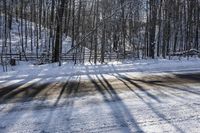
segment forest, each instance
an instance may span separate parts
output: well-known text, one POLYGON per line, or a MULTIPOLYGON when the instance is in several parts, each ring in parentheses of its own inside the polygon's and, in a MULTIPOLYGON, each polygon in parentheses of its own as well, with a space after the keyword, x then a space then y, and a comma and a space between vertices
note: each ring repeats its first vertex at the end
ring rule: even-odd
POLYGON ((30 60, 27 55, 34 57, 30 59, 37 59, 45 56, 51 62, 60 62, 64 57, 68 59, 73 60, 75 64, 81 62, 87 58, 87 60, 96 64, 98 62, 103 63, 109 59, 117 59, 136 58, 140 59, 145 58, 166 58, 171 55, 180 55, 186 51, 193 50, 198 52, 199 48, 200 34, 200 0, 0 0, 0 50, 1 62, 3 62, 4 58, 12 58, 17 55, 20 55, 20 59, 30 60))
POLYGON ((200 0, 0 0, 0 133, 200 133, 200 0))

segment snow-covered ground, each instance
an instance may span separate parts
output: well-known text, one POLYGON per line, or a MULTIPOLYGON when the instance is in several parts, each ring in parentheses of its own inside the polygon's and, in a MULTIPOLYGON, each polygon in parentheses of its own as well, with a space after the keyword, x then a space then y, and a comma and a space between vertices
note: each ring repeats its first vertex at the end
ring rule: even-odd
POLYGON ((88 64, 75 66, 70 63, 65 63, 60 67, 56 64, 51 64, 35 66, 30 63, 22 62, 18 65, 9 69, 9 72, 0 72, 0 133, 22 133, 41 133, 90 132, 146 132, 163 132, 198 133, 200 129, 200 73, 200 59, 191 58, 190 60, 184 59, 180 60, 166 60, 162 59, 115 62, 102 65, 96 65, 88 64), (25 99, 30 96, 30 99, 25 99))
MULTIPOLYGON (((39 54, 43 53, 45 51, 53 51, 51 50, 52 46, 50 49, 48 47, 52 40, 48 38, 50 38, 49 31, 47 28, 41 27, 41 35, 38 35, 42 37, 40 39, 39 37, 37 41, 37 34, 39 26, 36 24, 32 22, 24 20, 13 18, 12 21, 12 25, 11 29, 10 34, 11 37, 7 38, 7 46, 6 50, 8 50, 3 52, 9 54, 10 50, 10 47, 8 46, 11 46, 11 50, 12 54, 18 54, 21 52, 23 52, 21 44, 23 40, 24 48, 24 52, 34 54, 36 54, 37 46, 37 42, 38 44, 38 50, 39 54), (23 21, 23 27, 21 27, 21 21, 23 21), (21 37, 21 33, 23 30, 23 37, 21 37)), ((68 52, 71 48, 71 38, 67 36, 63 35, 62 40, 62 52, 64 53, 68 52)), ((3 35, 0 39, 0 50, 2 53, 2 46, 5 42, 5 38, 3 35)), ((4 23, 4 19, 3 16, 0 15, 0 22, 1 20, 3 24, 4 23)), ((0 29, 3 31, 4 31, 5 25, 0 25, 0 29)))
MULTIPOLYGON (((52 133, 79 132, 83 133, 88 132, 111 132, 115 133, 120 132, 126 133, 133 132, 138 132, 159 133, 163 132, 178 133, 178 132, 182 133, 186 132, 191 133, 198 133, 200 130, 200 82, 196 81, 192 81, 192 79, 180 81, 173 77, 174 74, 160 75, 155 74, 153 79, 145 80, 153 75, 147 75, 140 79, 138 75, 137 79, 134 75, 123 74, 125 75, 116 77, 115 80, 102 80, 102 86, 97 82, 92 80, 92 83, 96 85, 96 93, 92 94, 86 94, 82 96, 72 97, 61 97, 60 92, 52 97, 54 98, 43 100, 34 100, 23 102, 0 104, 0 132, 3 133, 52 133), (131 79, 129 82, 128 78, 124 78, 123 76, 127 76, 131 79), (172 77, 171 81, 166 80, 172 77), (159 79, 161 75, 163 79, 159 79)), ((89 83, 87 83, 88 88, 78 88, 81 89, 91 89, 89 83)), ((51 87, 45 91, 51 91, 51 87)), ((30 95, 27 91, 25 95, 30 95)), ((62 88, 58 88, 57 89, 62 90, 62 88)))
POLYGON ((61 67, 57 66, 59 65, 57 64, 35 65, 32 64, 27 62, 19 62, 19 64, 18 65, 13 67, 9 66, 8 68, 8 72, 3 72, 2 66, 0 66, 0 79, 7 79, 26 78, 30 79, 32 78, 61 77, 81 75, 82 75, 83 78, 88 76, 87 75, 105 74, 114 73, 156 73, 171 72, 175 72, 200 71, 200 59, 198 58, 190 58, 190 61, 184 58, 180 60, 177 59, 171 60, 164 59, 146 60, 129 61, 131 60, 124 61, 117 61, 106 64, 93 65, 89 63, 87 63, 84 65, 75 65, 72 63, 63 63, 61 67))

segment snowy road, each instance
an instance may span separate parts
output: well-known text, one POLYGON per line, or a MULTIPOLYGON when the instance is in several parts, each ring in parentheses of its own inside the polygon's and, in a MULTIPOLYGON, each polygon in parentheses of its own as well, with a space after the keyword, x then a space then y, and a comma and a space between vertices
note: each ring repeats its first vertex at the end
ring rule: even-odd
POLYGON ((38 79, 33 79, 25 83, 21 82, 10 82, 9 86, 7 81, 0 80, 0 102, 0 133, 14 132, 25 133, 34 132, 38 133, 71 132, 127 132, 179 132, 198 133, 200 130, 200 74, 145 74, 135 75, 128 73, 125 74, 110 74, 108 79, 108 75, 100 75, 92 76, 88 75, 88 80, 82 80, 82 76, 70 77, 66 78, 66 82, 59 82, 59 81, 45 83, 38 79))

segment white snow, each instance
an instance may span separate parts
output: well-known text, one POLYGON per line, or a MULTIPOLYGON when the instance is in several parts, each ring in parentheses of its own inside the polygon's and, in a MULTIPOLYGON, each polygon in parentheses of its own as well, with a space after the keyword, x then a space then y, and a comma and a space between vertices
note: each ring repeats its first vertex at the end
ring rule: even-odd
MULTIPOLYGON (((200 130, 200 103, 200 97, 199 93, 200 83, 196 83, 188 83, 179 85, 179 89, 175 89, 168 87, 160 87, 156 86, 156 89, 151 89, 155 86, 145 86, 147 90, 145 91, 136 89, 132 91, 114 92, 109 87, 107 88, 110 92, 103 94, 99 92, 92 95, 87 95, 79 97, 61 98, 56 93, 54 98, 43 100, 37 100, 35 99, 30 101, 13 103, 0 103, 0 133, 44 133, 77 132, 111 132, 115 133, 120 132, 181 132, 181 133, 186 132, 198 133, 200 130), (192 90, 192 94, 190 91, 182 91, 180 90, 185 87, 192 90)), ((188 61, 185 57, 180 60, 176 59, 170 60, 165 59, 145 60, 130 60, 110 62, 107 64, 100 64, 96 65, 89 63, 75 65, 69 62, 63 62, 60 68, 57 63, 42 65, 35 65, 31 62, 17 62, 17 66, 8 66, 8 72, 4 72, 2 67, 0 64, 0 88, 8 87, 13 85, 20 84, 15 90, 19 90, 34 84, 52 83, 51 82, 57 83, 76 80, 77 81, 81 79, 81 82, 92 80, 105 78, 107 80, 116 80, 116 75, 135 77, 141 77, 145 78, 152 75, 174 77, 173 73, 183 73, 200 72, 200 58, 190 58, 188 61)), ((14 19, 11 35, 11 43, 13 51, 16 52, 21 49, 18 44, 21 42, 18 29, 19 24, 14 19)), ((63 53, 65 53, 71 48, 71 38, 67 37, 63 37, 63 53)), ((44 43, 44 39, 48 31, 43 28, 42 31, 42 39, 38 41, 41 48, 44 43)), ((30 34, 28 34, 28 47, 26 48, 26 52, 30 52, 30 34)), ((0 44, 3 44, 4 40, 0 39, 0 44)), ((34 52, 36 47, 34 44, 34 52)), ((45 49, 41 49, 40 53, 45 49)), ((33 26, 28 29, 32 28, 35 30, 33 26)))
POLYGON ((199 82, 195 86, 192 84, 187 84, 187 87, 192 89, 194 93, 191 93, 171 88, 162 88, 150 89, 147 91, 136 90, 122 93, 104 94, 86 95, 88 96, 69 98, 61 98, 57 104, 57 96, 53 99, 42 101, 36 100, 20 103, 0 104, 0 132, 5 133, 10 132, 8 133, 23 132, 29 133, 36 132, 34 133, 45 132, 52 133, 59 132, 112 132, 114 133, 119 132, 146 132, 150 133, 171 132, 187 132, 198 133, 200 129, 200 112, 199 114, 200 107, 199 82), (147 94, 153 95, 159 100, 157 101, 147 96, 147 94))
POLYGON ((40 65, 34 65, 29 62, 20 62, 15 66, 9 66, 8 68, 8 72, 3 72, 2 66, 0 66, 0 78, 1 80, 10 79, 17 79, 30 78, 28 79, 35 78, 59 77, 74 76, 79 76, 81 75, 84 79, 84 74, 87 78, 87 75, 103 74, 118 73, 154 73, 175 72, 200 71, 200 59, 198 58, 190 58, 190 60, 184 59, 180 60, 171 60, 163 59, 147 60, 143 60, 131 61, 129 60, 121 62, 120 61, 110 62, 111 63, 100 65, 102 64, 96 65, 90 64, 90 63, 75 65, 73 63, 65 62, 59 67, 57 63, 52 64, 40 65))
MULTIPOLYGON (((108 87, 108 93, 98 93, 78 97, 61 98, 56 94, 53 98, 44 100, 34 100, 23 102, 0 104, 0 132, 11 133, 19 132, 32 133, 78 132, 109 132, 113 133, 122 132, 147 132, 151 133, 170 132, 187 132, 198 133, 200 130, 200 103, 200 95, 199 90, 200 86, 200 82, 196 81, 196 83, 186 83, 182 82, 171 87, 159 86, 149 86, 141 84, 146 90, 135 89, 132 84, 131 90, 133 86, 133 91, 114 92, 108 87)), ((102 76, 108 80, 116 80, 116 75, 129 76, 134 79, 134 77, 143 77, 142 80, 152 75, 174 77, 174 73, 200 72, 200 59, 191 58, 190 60, 184 59, 180 60, 166 60, 162 59, 152 60, 127 61, 121 62, 114 62, 102 65, 96 65, 88 64, 75 66, 71 63, 63 63, 61 67, 56 64, 51 64, 36 66, 26 62, 19 62, 20 64, 14 67, 9 68, 10 72, 0 72, 0 86, 5 87, 16 84, 23 84, 15 89, 19 89, 36 83, 59 82, 69 80, 81 80, 81 82, 97 78, 101 80, 102 76)), ((126 81, 124 84, 129 85, 126 81)))
MULTIPOLYGON (((10 32, 11 36, 11 46, 12 54, 14 54, 22 52, 22 48, 21 44, 22 44, 21 30, 23 30, 23 42, 26 54, 27 53, 36 54, 37 44, 37 28, 39 29, 38 25, 32 22, 26 21, 23 19, 22 18, 23 23, 23 27, 21 27, 21 19, 15 20, 17 19, 13 18, 12 23, 12 28, 10 32), (32 52, 31 49, 31 37, 32 39, 32 52), (27 45, 26 42, 26 36, 27 38, 27 45), (27 24, 27 30, 25 27, 27 24), (27 31, 27 34, 25 35, 26 32, 24 31, 27 31), (32 35, 31 33, 32 30, 32 35)), ((50 52, 52 51, 51 48, 53 47, 50 47, 50 51, 48 48, 49 44, 49 41, 53 41, 50 38, 49 31, 47 28, 41 27, 41 38, 38 38, 38 45, 39 51, 38 49, 39 54, 44 52, 49 50, 50 52)), ((62 53, 66 53, 67 51, 71 49, 71 45, 72 41, 70 37, 63 35, 62 40, 62 53)), ((0 39, 0 50, 2 53, 2 46, 5 42, 5 37, 2 36, 0 39)), ((9 53, 9 48, 10 44, 9 36, 7 39, 7 49, 6 53, 9 53)), ((0 28, 3 32, 5 27, 4 25, 0 25, 0 28)), ((4 21, 3 16, 0 15, 0 21, 4 21)))

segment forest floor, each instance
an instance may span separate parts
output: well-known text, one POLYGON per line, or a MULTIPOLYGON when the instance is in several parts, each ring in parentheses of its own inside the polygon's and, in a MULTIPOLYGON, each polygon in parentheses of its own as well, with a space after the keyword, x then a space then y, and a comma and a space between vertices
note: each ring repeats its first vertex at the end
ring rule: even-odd
MULTIPOLYGON (((175 72, 169 65, 168 70, 161 72, 162 68, 164 70, 164 65, 157 64, 162 67, 151 69, 151 71, 143 69, 143 72, 131 71, 130 68, 137 65, 130 64, 126 66, 126 73, 124 67, 118 67, 121 65, 108 65, 100 66, 101 72, 92 72, 93 70, 89 69, 91 73, 80 71, 73 75, 48 75, 48 70, 45 71, 45 75, 38 75, 42 73, 36 73, 36 75, 31 75, 31 72, 26 74, 26 70, 22 71, 21 70, 4 73, 0 76, 0 133, 15 132, 37 133, 72 132, 158 132, 189 132, 196 133, 200 131, 200 72, 198 69, 198 61, 192 62, 187 63, 183 63, 188 69, 181 67, 177 67, 175 72), (118 71, 109 72, 105 71, 112 66, 112 70, 117 67, 118 71), (105 70, 101 70, 103 67, 105 70)), ((145 66, 141 61, 140 67, 145 66)), ((36 68, 31 68, 35 71, 36 68)), ((99 66, 92 66, 97 68, 99 66)), ((151 64, 150 68, 153 68, 151 64)))

